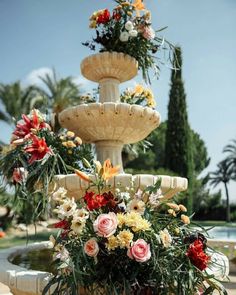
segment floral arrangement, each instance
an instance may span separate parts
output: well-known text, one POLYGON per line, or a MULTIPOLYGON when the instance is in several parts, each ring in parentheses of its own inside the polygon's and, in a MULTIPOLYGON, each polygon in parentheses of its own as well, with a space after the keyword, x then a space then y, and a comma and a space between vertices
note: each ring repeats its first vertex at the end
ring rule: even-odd
MULTIPOLYGON (((34 202, 31 209, 35 212, 36 216, 45 209, 48 201, 47 197, 53 177, 57 174, 65 174, 77 168, 84 168, 81 161, 83 156, 90 158, 90 150, 82 144, 82 140, 72 132, 63 130, 57 132, 53 131, 53 127, 44 114, 35 109, 28 115, 22 115, 22 120, 18 121, 12 136, 10 145, 5 147, 0 155, 0 171, 7 185, 14 186, 15 190, 16 203, 26 202, 27 203, 34 202), (39 199, 36 195, 40 195, 39 199)), ((29 214, 32 216, 32 212, 29 214)))
POLYGON ((154 56, 161 48, 166 50, 168 44, 168 49, 172 50, 173 46, 157 34, 164 29, 156 31, 152 28, 151 19, 151 12, 145 9, 145 6, 142 0, 116 0, 117 5, 111 12, 107 9, 100 10, 93 13, 90 18, 90 23, 89 27, 96 30, 96 36, 92 41, 88 41, 82 44, 94 51, 96 48, 96 44, 100 45, 100 52, 108 51, 111 52, 115 51, 118 52, 122 52, 135 58, 138 62, 139 67, 142 71, 143 77, 146 81, 150 82, 148 71, 152 68, 158 75, 159 69, 159 59, 154 56))
POLYGON ((208 274, 213 262, 203 234, 190 226, 190 219, 186 214, 187 209, 182 205, 167 201, 160 188, 160 180, 154 185, 142 190, 135 191, 133 184, 125 188, 118 185, 113 192, 106 182, 118 172, 118 167, 113 167, 108 159, 103 165, 96 161, 92 174, 88 175, 78 170, 76 172, 78 176, 88 183, 88 188, 83 197, 78 201, 68 198, 66 189, 60 188, 52 194, 52 198, 56 204, 55 212, 61 220, 53 226, 60 229, 57 238, 50 237, 54 250, 54 262, 57 272, 45 289, 43 294, 47 293, 48 289, 53 285, 55 290, 53 294, 157 294, 161 295, 172 294, 186 294, 190 295, 201 294, 211 294, 215 290, 227 294, 223 286, 217 282, 213 275, 208 274))
POLYGON ((137 84, 134 89, 130 89, 128 88, 122 93, 120 98, 121 100, 121 102, 125 102, 125 103, 141 105, 153 108, 155 108, 156 104, 153 93, 150 88, 144 88, 142 85, 138 84, 137 84))

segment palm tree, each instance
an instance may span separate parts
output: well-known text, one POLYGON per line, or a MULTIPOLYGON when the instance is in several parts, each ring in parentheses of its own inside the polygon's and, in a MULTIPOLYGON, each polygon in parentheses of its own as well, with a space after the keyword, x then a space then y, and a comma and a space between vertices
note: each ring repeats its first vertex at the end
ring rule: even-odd
POLYGON ((230 206, 229 199, 228 184, 229 182, 232 178, 233 169, 231 165, 230 166, 227 159, 226 159, 222 161, 217 165, 217 169, 218 168, 215 172, 210 173, 210 184, 214 186, 214 187, 220 184, 221 183, 225 184, 224 185, 226 197, 226 207, 227 205, 226 218, 227 222, 230 222, 230 206))
POLYGON ((37 87, 38 92, 43 96, 46 104, 46 107, 52 110, 52 112, 58 114, 67 107, 80 103, 80 99, 81 95, 77 84, 73 82, 72 77, 68 77, 60 79, 59 80, 57 76, 54 69, 52 76, 48 74, 44 77, 39 77, 44 83, 46 87, 37 87))
POLYGON ((232 179, 235 180, 236 180, 236 139, 232 139, 230 144, 226 145, 223 151, 224 153, 228 153, 227 159, 228 163, 232 168, 233 170, 232 179))
POLYGON ((28 114, 33 107, 35 106, 37 94, 35 87, 31 86, 26 87, 22 87, 19 81, 16 82, 12 84, 0 84, 0 101, 2 104, 5 110, 1 111, 0 112, 0 120, 2 120, 10 124, 11 124, 16 120, 20 119, 22 113, 28 114))

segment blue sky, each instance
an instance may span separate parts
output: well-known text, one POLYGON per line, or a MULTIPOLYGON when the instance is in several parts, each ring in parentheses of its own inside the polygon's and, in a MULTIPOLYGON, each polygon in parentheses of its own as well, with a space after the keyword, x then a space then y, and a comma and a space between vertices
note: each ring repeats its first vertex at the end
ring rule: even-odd
MULTIPOLYGON (((168 29, 164 33, 165 37, 174 44, 180 44, 183 50, 183 74, 187 96, 189 119, 192 128, 199 133, 206 143, 212 161, 207 171, 212 171, 223 157, 222 150, 229 140, 236 137, 236 32, 236 0, 180 0, 145 0, 146 6, 152 11, 153 19, 153 27, 158 28, 168 25, 168 29)), ((83 58, 91 53, 87 48, 82 46, 81 42, 91 38, 94 32, 88 28, 88 18, 94 10, 112 7, 114 1, 108 0, 0 0, 0 82, 9 83, 20 79, 24 85, 37 82, 37 75, 48 72, 53 66, 61 76, 73 76, 89 90, 95 85, 88 82, 80 76, 80 63, 83 58)), ((170 69, 164 66, 159 81, 153 80, 152 87, 156 98, 158 111, 162 114, 162 120, 166 119, 169 88, 170 69)), ((0 122, 0 139, 8 140, 11 128, 0 122)), ((231 182, 230 187, 231 200, 236 202, 236 184, 231 182)), ((135 81, 140 82, 142 78, 138 77, 135 81)))

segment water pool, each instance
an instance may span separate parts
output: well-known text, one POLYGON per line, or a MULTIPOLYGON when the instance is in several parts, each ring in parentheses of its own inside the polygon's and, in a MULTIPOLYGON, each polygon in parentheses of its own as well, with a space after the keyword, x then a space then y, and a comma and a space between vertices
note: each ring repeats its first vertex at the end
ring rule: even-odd
POLYGON ((236 227, 229 227, 225 226, 219 227, 218 226, 208 231, 210 238, 225 241, 235 241, 236 243, 236 227))

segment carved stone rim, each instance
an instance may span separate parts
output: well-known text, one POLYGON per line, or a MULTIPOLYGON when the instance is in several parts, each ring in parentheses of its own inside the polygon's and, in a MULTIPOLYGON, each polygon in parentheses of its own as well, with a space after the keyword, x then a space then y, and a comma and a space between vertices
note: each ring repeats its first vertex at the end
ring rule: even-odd
POLYGON ((120 52, 102 52, 100 53, 94 54, 87 57, 82 61, 80 66, 82 75, 86 78, 90 80, 95 82, 99 82, 105 78, 113 78, 119 80, 119 82, 124 82, 129 80, 133 78, 137 75, 138 71, 138 63, 136 59, 127 54, 120 52))

